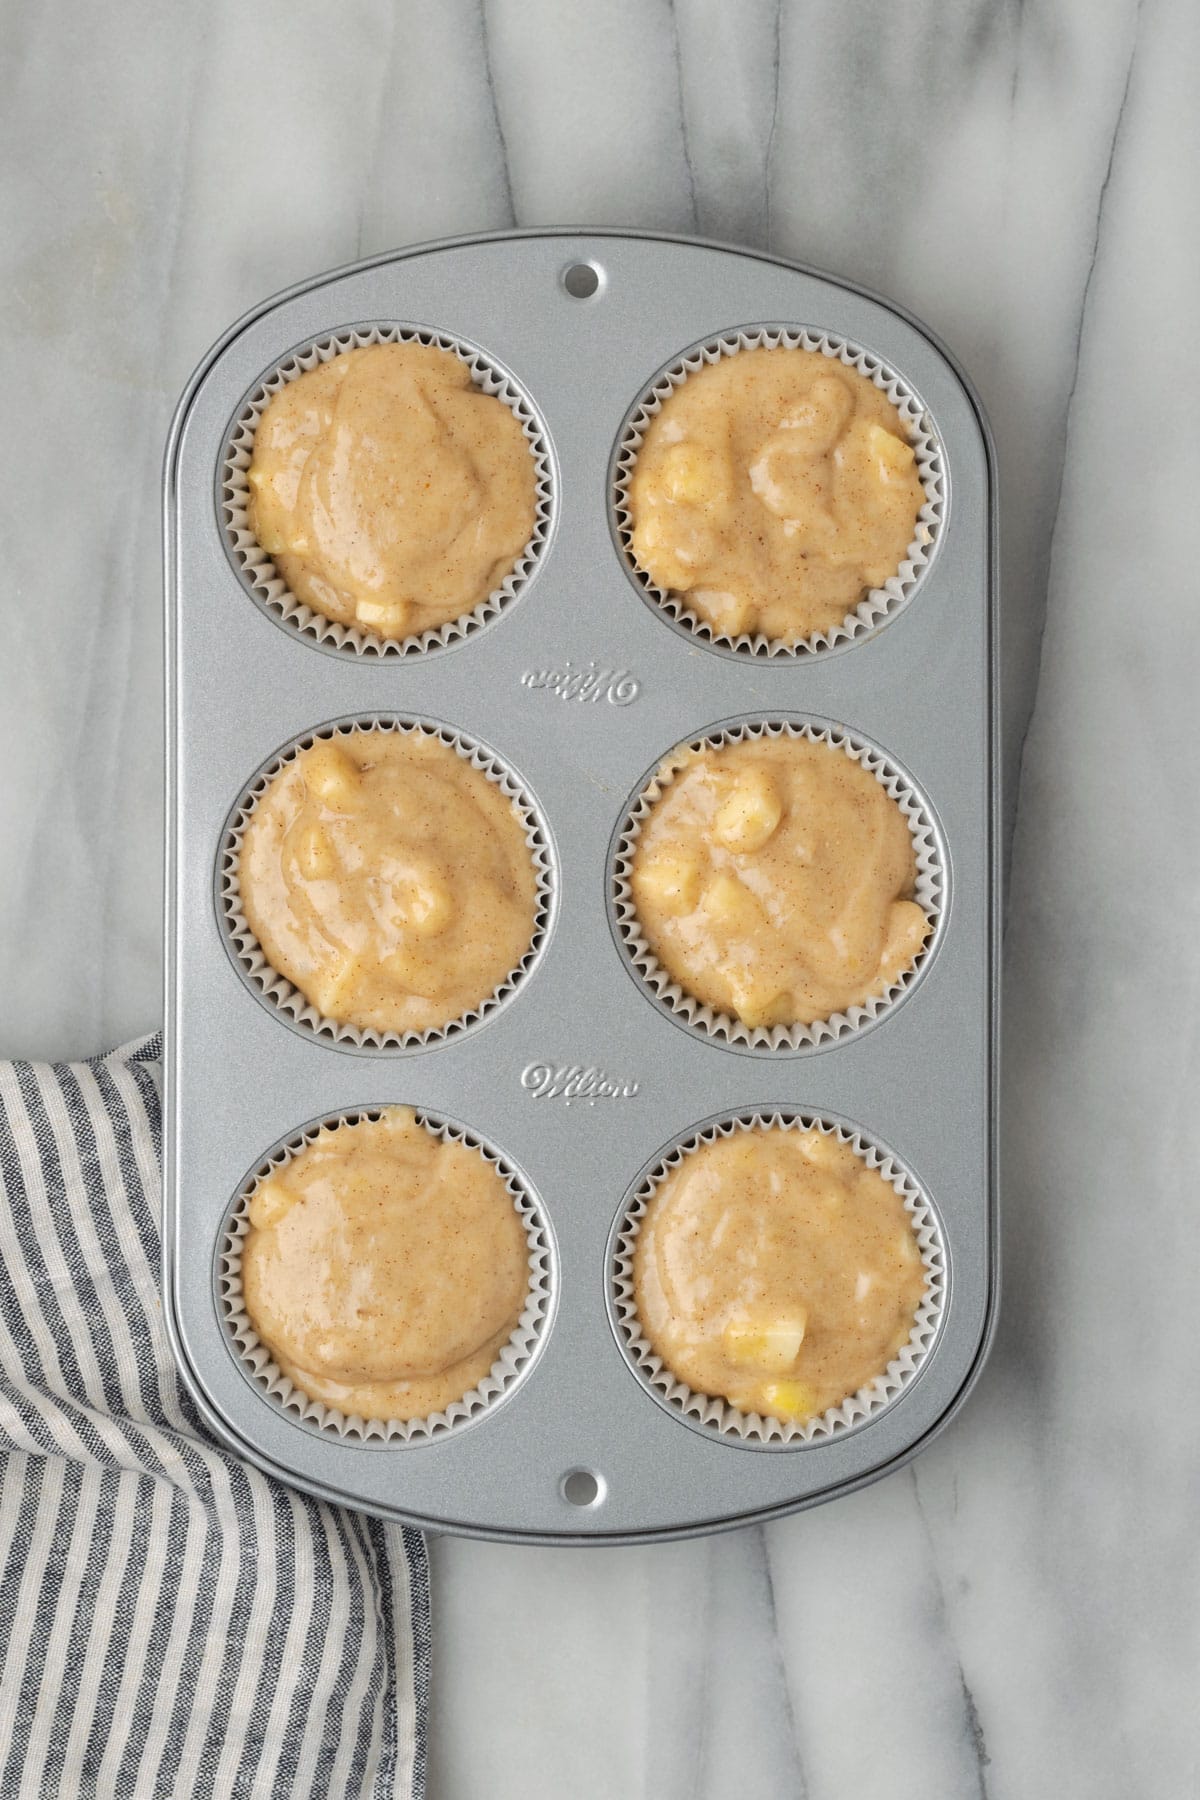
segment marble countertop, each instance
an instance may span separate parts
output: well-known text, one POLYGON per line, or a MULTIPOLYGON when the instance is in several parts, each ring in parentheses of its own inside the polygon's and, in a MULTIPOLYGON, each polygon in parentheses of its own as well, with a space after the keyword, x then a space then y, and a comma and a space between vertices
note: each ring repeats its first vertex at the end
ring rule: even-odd
POLYGON ((151 1027, 160 1017, 161 658, 158 493, 163 437, 176 395, 203 348, 250 303, 312 272, 401 244, 508 224, 629 223, 765 246, 886 292, 930 322, 971 372, 992 418, 1002 470, 1006 810, 1010 835, 1004 1086, 1005 1305, 996 1350, 971 1404, 920 1461, 860 1495, 764 1529, 642 1551, 525 1551, 446 1541, 434 1545, 437 1620, 431 1790, 436 1799, 852 1800, 1184 1797, 1200 1785, 1195 1689, 1200 1666, 1200 1456, 1189 1388, 1200 1070, 1200 831, 1188 747, 1200 678, 1193 543, 1200 472, 1194 384, 1175 359, 1194 325, 1200 14, 1190 0, 862 0, 853 8, 808 0, 367 0, 338 10, 301 0, 189 8, 10 0, 0 71, 5 170, 0 298, 6 356, 4 656, 0 657, 0 1054, 79 1056, 151 1027))

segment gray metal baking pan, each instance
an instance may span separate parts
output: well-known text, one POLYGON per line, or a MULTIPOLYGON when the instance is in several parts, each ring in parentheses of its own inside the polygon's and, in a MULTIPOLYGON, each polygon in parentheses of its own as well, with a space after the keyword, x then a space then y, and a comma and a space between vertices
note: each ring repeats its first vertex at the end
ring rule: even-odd
POLYGON ((565 229, 463 238, 381 257, 301 284, 249 312, 208 352, 186 387, 170 430, 165 463, 167 794, 164 1309, 179 1366, 209 1427, 237 1453, 290 1484, 385 1517, 481 1538, 540 1543, 630 1542, 689 1536, 784 1515, 862 1486, 914 1456, 962 1405, 988 1350, 998 1299, 996 1119, 999 908, 995 467, 988 429, 969 382, 923 326, 894 306, 832 276, 732 247, 642 233, 565 229), (768 1454, 685 1422, 639 1383, 618 1344, 610 1309, 607 1244, 631 1184, 660 1150, 716 1114, 777 1108, 845 1118, 890 1148, 914 1173, 941 1220, 947 1273, 944 1315, 930 1354, 896 1400, 855 1429, 768 1454), (288 1023, 239 976, 213 896, 223 825, 250 776, 282 746, 328 720, 374 714, 440 720, 485 743, 518 770, 549 824, 559 888, 552 928, 535 970, 508 1003, 471 1030, 426 1049, 353 1053, 288 1023), (949 886, 936 954, 914 992, 872 1029, 814 1049, 754 1053, 697 1036, 660 1008, 632 976, 610 928, 609 841, 643 773, 673 746, 724 720, 748 716, 829 720, 881 746, 913 779, 937 820, 949 886), (304 1424, 259 1389, 232 1342, 217 1298, 216 1248, 239 1187, 272 1147, 317 1117, 395 1101, 461 1122, 495 1145, 529 1178, 552 1234, 557 1275, 551 1323, 536 1361, 508 1398, 462 1430, 414 1444, 357 1443, 304 1424), (617 550, 611 486, 615 446, 638 395, 688 348, 761 325, 813 328, 860 345, 901 375, 926 405, 945 463, 947 504, 935 552, 910 604, 837 654, 774 658, 733 655, 675 628, 638 590, 617 550), (237 572, 215 493, 232 423, 247 393, 292 350, 369 322, 415 327, 476 345, 531 398, 549 449, 553 498, 546 545, 524 590, 486 627, 434 654, 390 658, 329 654, 257 605, 237 572), (548 679, 568 666, 601 682, 548 679))

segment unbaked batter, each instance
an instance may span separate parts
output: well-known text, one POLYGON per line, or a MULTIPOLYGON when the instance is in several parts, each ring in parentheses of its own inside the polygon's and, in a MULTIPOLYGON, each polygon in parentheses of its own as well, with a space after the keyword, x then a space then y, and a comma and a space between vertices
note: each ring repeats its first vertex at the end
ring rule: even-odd
POLYGON ((441 1027, 482 1005, 516 968, 532 943, 537 909, 537 879, 524 827, 514 804, 495 783, 430 731, 361 730, 318 740, 285 765, 256 804, 243 835, 238 871, 243 911, 269 963, 329 1019, 376 1032, 417 1032, 441 1027))
POLYGON ((930 921, 914 897, 916 865, 911 833, 899 807, 871 772, 836 745, 785 735, 752 738, 689 753, 643 821, 632 861, 631 885, 641 930, 658 961, 687 992, 719 1012, 756 1027, 813 1023, 886 991, 913 962, 930 931, 930 921))
POLYGON ((487 1375, 524 1311, 529 1283, 527 1233, 501 1175, 474 1147, 436 1137, 408 1108, 395 1107, 378 1119, 323 1130, 314 1142, 258 1184, 251 1199, 242 1259, 244 1303, 250 1320, 284 1373, 306 1394, 348 1415, 381 1420, 422 1418, 461 1398, 487 1375))
POLYGON ((742 1411, 797 1422, 820 1415, 880 1375, 908 1340, 927 1282, 911 1220, 893 1186, 847 1145, 818 1130, 758 1126, 697 1146, 659 1185, 640 1224, 634 1258, 635 1301, 641 1333, 673 1373, 695 1391, 727 1400, 742 1411))
POLYGON ((865 375, 819 352, 783 347, 742 350, 690 374, 650 421, 628 488, 635 561, 660 588, 684 596, 688 607, 720 635, 761 634, 791 644, 841 623, 868 593, 896 575, 916 535, 924 494, 912 449, 896 406, 865 375))
POLYGON ((532 536, 536 510, 536 471, 531 447, 510 407, 473 384, 468 367, 452 352, 414 342, 363 346, 344 352, 293 379, 272 397, 259 420, 249 472, 251 529, 294 595, 329 619, 383 638, 401 638, 460 618, 504 583, 532 536))

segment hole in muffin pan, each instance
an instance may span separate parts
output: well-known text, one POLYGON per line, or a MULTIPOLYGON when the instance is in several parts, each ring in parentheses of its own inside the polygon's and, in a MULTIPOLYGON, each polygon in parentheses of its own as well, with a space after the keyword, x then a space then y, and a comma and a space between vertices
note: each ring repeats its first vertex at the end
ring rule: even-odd
POLYGON ((796 1451, 845 1436, 876 1419, 908 1390, 929 1363, 946 1313, 950 1280, 948 1249, 940 1216, 924 1184, 903 1159, 880 1139, 841 1115, 783 1105, 733 1109, 698 1123, 661 1148, 643 1167, 628 1188, 611 1226, 606 1255, 606 1288, 610 1327, 623 1359, 643 1390, 676 1420, 695 1431, 737 1448, 760 1451, 796 1451), (641 1219, 660 1182, 697 1146, 763 1126, 821 1132, 854 1149, 895 1188, 909 1216, 927 1276, 926 1292, 907 1343, 879 1377, 818 1417, 790 1427, 774 1417, 739 1412, 727 1402, 692 1390, 671 1372, 639 1333, 633 1282, 633 1254, 641 1219))
POLYGON ((576 299, 587 299, 596 296, 603 284, 603 272, 598 265, 588 262, 581 262, 568 266, 563 272, 561 278, 562 285, 569 296, 576 299))
POLYGON ((560 1483, 560 1493, 568 1504, 578 1509, 594 1508, 603 1502, 606 1494, 606 1485, 602 1477, 590 1469, 579 1467, 565 1473, 560 1483))
POLYGON ((552 836, 544 812, 521 774, 489 745, 438 720, 420 716, 373 713, 346 717, 321 724, 279 748, 252 776, 229 811, 221 832, 214 870, 214 899, 222 940, 235 971, 257 1001, 293 1031, 335 1049, 357 1054, 404 1053, 426 1050, 454 1040, 482 1026, 513 999, 540 962, 552 933, 557 909, 558 875, 552 836), (537 881, 534 928, 526 953, 505 979, 475 1009, 441 1026, 402 1034, 355 1027, 323 1016, 286 977, 276 971, 268 961, 241 909, 238 864, 243 833, 258 803, 275 777, 293 758, 319 741, 371 730, 405 733, 420 731, 430 733, 491 779, 518 808, 537 881))
POLYGON ((411 1107, 417 1121, 439 1136, 478 1151, 502 1176, 526 1231, 529 1247, 529 1289, 519 1324, 485 1380, 441 1412, 406 1422, 347 1417, 311 1399, 284 1377, 250 1323, 241 1302, 241 1245, 248 1228, 248 1204, 256 1184, 285 1166, 326 1128, 380 1121, 396 1102, 345 1109, 309 1121, 271 1147, 240 1181, 218 1234, 213 1275, 217 1307, 231 1355, 250 1385, 291 1423, 308 1432, 358 1448, 402 1449, 439 1442, 485 1419, 520 1386, 540 1355, 552 1325, 557 1295, 557 1252, 545 1207, 527 1174, 488 1139, 460 1122, 421 1107, 411 1107))
POLYGON ((452 648, 491 624, 520 598, 537 572, 551 536, 555 501, 555 479, 548 431, 532 397, 509 371, 470 341, 410 324, 378 322, 345 326, 294 347, 263 373, 241 400, 225 433, 215 481, 216 514, 226 554, 242 588, 267 617, 300 641, 333 655, 372 659, 408 658, 452 648), (502 401, 520 422, 536 468, 535 522, 532 535, 505 581, 472 609, 449 622, 402 639, 387 639, 324 617, 293 595, 255 538, 248 521, 248 471, 257 423, 270 399, 294 378, 350 349, 383 343, 418 343, 448 351, 467 365, 478 388, 502 401))
POLYGON ((744 325, 701 340, 664 365, 639 393, 619 430, 609 464, 609 509, 611 537, 625 572, 644 603, 677 634, 715 653, 743 660, 789 662, 840 653, 875 636, 907 607, 923 584, 943 537, 948 507, 948 482, 943 449, 931 413, 915 389, 881 357, 845 338, 808 326, 744 325), (761 633, 725 634, 690 610, 686 596, 662 589, 638 566, 632 549, 633 521, 629 505, 629 486, 646 429, 665 401, 696 372, 744 349, 779 346, 814 350, 867 376, 897 407, 915 451, 926 498, 918 516, 918 535, 910 544, 899 570, 882 588, 870 590, 841 622, 794 642, 769 638, 761 633))
POLYGON ((940 949, 950 905, 949 862, 937 816, 915 779, 877 743, 834 722, 804 715, 777 713, 748 715, 723 721, 667 749, 643 775, 626 800, 610 841, 607 863, 607 905, 611 932, 625 968, 651 1004, 681 1029, 726 1051, 769 1056, 812 1054, 855 1040, 893 1016, 926 975, 940 949), (910 967, 883 994, 808 1025, 750 1027, 731 1015, 721 1014, 690 996, 660 965, 641 934, 629 879, 642 818, 669 783, 658 784, 659 771, 678 760, 681 767, 691 752, 761 738, 774 740, 787 735, 825 743, 846 753, 872 773, 901 810, 909 826, 917 868, 915 896, 932 923, 928 938, 910 967))

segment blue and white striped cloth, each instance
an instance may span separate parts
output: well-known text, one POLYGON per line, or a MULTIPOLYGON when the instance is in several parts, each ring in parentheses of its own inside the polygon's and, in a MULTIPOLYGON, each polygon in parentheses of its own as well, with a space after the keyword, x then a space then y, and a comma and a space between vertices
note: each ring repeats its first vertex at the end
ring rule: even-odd
POLYGON ((208 1437, 177 1375, 162 1323, 159 1290, 160 1112, 157 1037, 79 1065, 0 1064, 0 1740, 0 1800, 225 1800, 284 1795, 290 1800, 393 1800, 423 1793, 430 1643, 428 1571, 421 1536, 295 1493, 242 1464, 208 1437))

